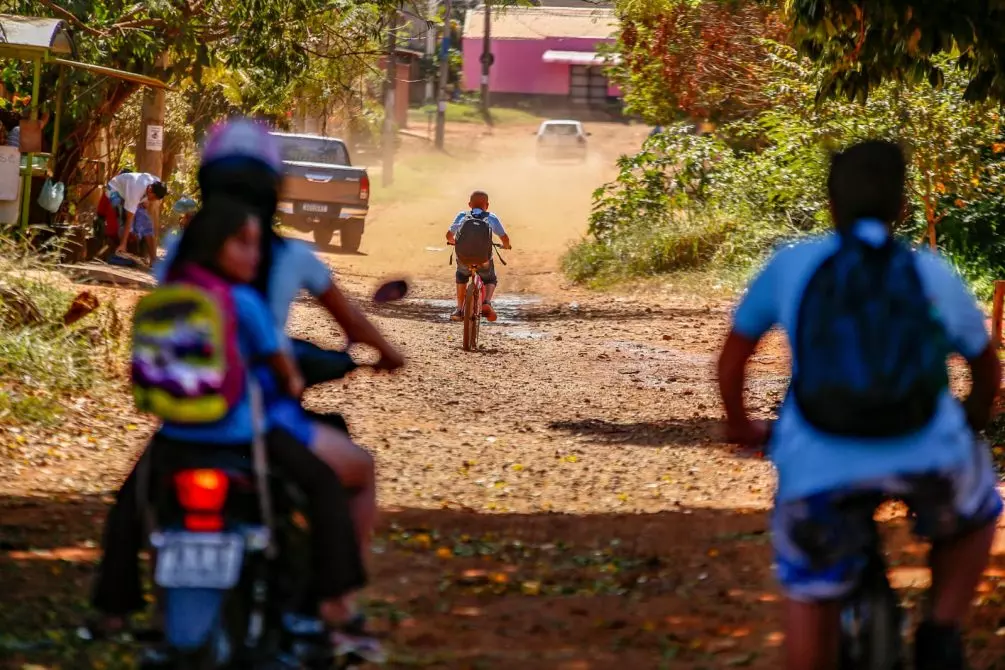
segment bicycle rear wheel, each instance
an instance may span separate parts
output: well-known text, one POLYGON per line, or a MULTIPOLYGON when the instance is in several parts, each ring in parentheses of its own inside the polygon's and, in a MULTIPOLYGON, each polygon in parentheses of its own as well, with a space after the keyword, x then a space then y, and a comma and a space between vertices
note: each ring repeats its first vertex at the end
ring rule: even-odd
POLYGON ((472 351, 477 349, 477 344, 479 324, 481 317, 478 290, 474 282, 470 282, 467 286, 465 296, 463 310, 463 349, 466 351, 472 351))
POLYGON ((842 611, 842 644, 841 670, 903 670, 902 622, 903 613, 900 608, 896 593, 889 585, 881 559, 873 558, 863 575, 861 585, 842 611))

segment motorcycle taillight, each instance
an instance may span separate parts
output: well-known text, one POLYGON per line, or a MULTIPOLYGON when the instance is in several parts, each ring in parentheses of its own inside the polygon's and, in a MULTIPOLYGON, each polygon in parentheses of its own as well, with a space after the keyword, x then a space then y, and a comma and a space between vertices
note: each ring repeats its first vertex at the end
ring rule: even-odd
POLYGON ((226 500, 229 483, 228 477, 223 471, 214 469, 182 470, 174 475, 174 480, 179 502, 185 511, 185 525, 188 530, 207 532, 218 531, 223 528, 223 517, 221 513, 226 500))

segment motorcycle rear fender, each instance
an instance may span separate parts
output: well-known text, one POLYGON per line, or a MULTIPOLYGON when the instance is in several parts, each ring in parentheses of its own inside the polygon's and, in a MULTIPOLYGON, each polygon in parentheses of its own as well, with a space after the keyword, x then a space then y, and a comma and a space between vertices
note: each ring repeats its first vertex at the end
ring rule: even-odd
POLYGON ((194 588, 166 589, 162 598, 164 615, 165 639, 175 649, 186 652, 196 651, 205 645, 210 639, 211 634, 219 624, 226 591, 215 589, 194 588))

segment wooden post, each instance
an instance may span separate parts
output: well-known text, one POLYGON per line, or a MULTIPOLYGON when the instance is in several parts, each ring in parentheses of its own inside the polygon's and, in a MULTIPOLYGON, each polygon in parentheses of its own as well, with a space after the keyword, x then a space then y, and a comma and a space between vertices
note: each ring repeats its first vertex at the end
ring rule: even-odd
POLYGON ((482 65, 480 94, 481 98, 480 103, 482 113, 486 120, 490 122, 489 109, 489 79, 490 69, 493 62, 493 56, 491 46, 491 0, 484 1, 484 21, 483 52, 480 59, 482 65))
POLYGON ((994 286, 994 291, 992 317, 992 342, 996 348, 1002 347, 1002 329, 1003 307, 1005 304, 1005 281, 995 281, 994 286))
POLYGON ((397 45, 398 9, 391 10, 387 41, 386 68, 384 86, 384 114, 382 140, 382 183, 385 187, 393 184, 393 177, 395 146, 395 125, 397 66, 397 45))
MULTIPOLYGON (((144 90, 141 111, 141 122, 135 150, 136 171, 149 174, 166 181, 171 175, 163 175, 163 159, 164 125, 166 98, 164 89, 148 87, 144 90)), ((160 243, 160 204, 149 203, 147 209, 154 226, 155 245, 160 243)), ((168 64, 167 54, 161 54, 157 60, 157 66, 163 70, 168 64)))
POLYGON ((444 0, 444 23, 440 54, 439 85, 436 122, 435 145, 437 149, 443 150, 445 143, 445 116, 447 104, 447 88, 449 73, 448 59, 450 44, 452 21, 452 0, 444 0))

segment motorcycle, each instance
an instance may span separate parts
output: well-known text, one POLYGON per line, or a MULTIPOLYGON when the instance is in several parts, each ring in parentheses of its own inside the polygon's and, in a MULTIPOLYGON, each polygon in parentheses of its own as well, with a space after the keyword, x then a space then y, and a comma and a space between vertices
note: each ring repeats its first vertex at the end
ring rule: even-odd
MULTIPOLYGON (((148 539, 155 555, 153 576, 163 620, 163 640, 144 649, 141 666, 144 670, 326 670, 358 667, 364 660, 354 656, 336 659, 312 595, 309 520, 305 518, 306 500, 297 487, 278 472, 270 472, 263 445, 257 444, 249 451, 173 446, 160 452, 151 468, 147 512, 148 539)), ((345 351, 328 351, 306 344, 299 347, 298 358, 311 384, 342 378, 361 366, 345 351)), ((377 303, 399 300, 407 294, 408 285, 400 281, 382 285, 373 298, 377 303)), ((342 415, 308 412, 312 417, 348 432, 342 415)))

